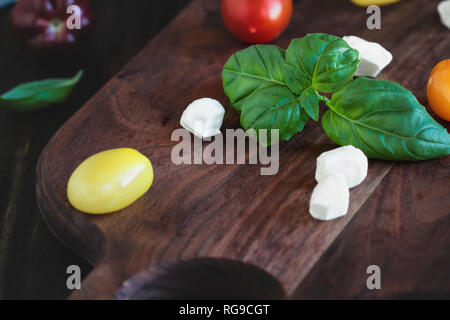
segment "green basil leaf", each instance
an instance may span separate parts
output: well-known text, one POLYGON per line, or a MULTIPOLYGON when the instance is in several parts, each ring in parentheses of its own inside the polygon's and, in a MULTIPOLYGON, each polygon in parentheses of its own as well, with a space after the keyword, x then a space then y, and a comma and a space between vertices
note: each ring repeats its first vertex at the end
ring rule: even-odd
POLYGON ((319 99, 318 94, 316 90, 311 87, 303 91, 300 97, 300 104, 301 106, 309 116, 310 117, 316 121, 319 119, 319 99))
POLYGON ((327 104, 330 108, 322 118, 322 125, 328 136, 339 145, 352 145, 361 149, 370 158, 389 160, 421 160, 434 158, 450 154, 450 136, 445 128, 435 122, 411 92, 398 84, 388 81, 359 78, 333 95, 331 101, 327 104))
MULTIPOLYGON (((246 130, 252 128, 256 130, 263 129, 269 130, 268 137, 270 137, 270 129, 279 129, 279 138, 282 140, 288 140, 296 133, 302 131, 309 118, 307 114, 301 110, 298 97, 294 94, 285 86, 279 86, 277 87, 268 87, 257 90, 253 95, 252 99, 248 99, 242 108, 241 119, 241 125, 246 130)), ((270 138, 268 144, 273 143, 270 138)))
POLYGON ((73 78, 63 79, 49 79, 31 82, 19 85, 16 87, 0 96, 0 106, 3 106, 11 110, 20 112, 29 111, 46 107, 58 103, 64 102, 67 98, 76 84, 77 84, 83 75, 83 71, 79 71, 73 78))
POLYGON ((240 110, 246 101, 250 99, 256 90, 265 87, 272 87, 285 86, 285 79, 282 71, 282 67, 284 63, 285 51, 282 49, 272 45, 255 45, 247 48, 236 53, 231 56, 224 66, 222 75, 224 91, 230 100, 235 109, 240 110))
POLYGON ((301 95, 304 90, 311 86, 311 82, 307 74, 287 64, 283 64, 283 71, 285 78, 286 84, 292 92, 297 95, 301 95))
POLYGON ((309 34, 303 38, 293 40, 286 51, 286 62, 308 76, 311 86, 315 89, 325 93, 335 92, 344 86, 353 79, 353 75, 357 70, 359 63, 359 55, 358 51, 353 49, 341 38, 326 34, 317 33, 315 34, 309 34))

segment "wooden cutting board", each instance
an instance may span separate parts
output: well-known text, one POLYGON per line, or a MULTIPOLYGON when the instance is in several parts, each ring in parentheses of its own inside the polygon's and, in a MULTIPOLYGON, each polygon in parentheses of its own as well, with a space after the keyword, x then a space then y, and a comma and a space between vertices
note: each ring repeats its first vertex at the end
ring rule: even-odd
MULTIPOLYGON (((325 135, 319 123, 311 121, 300 135, 280 144, 280 170, 276 176, 260 176, 260 165, 174 165, 170 157, 172 149, 178 142, 171 142, 171 133, 178 128, 182 111, 194 99, 205 97, 217 98, 227 110, 222 128, 239 128, 239 115, 231 106, 222 89, 221 74, 223 63, 236 51, 246 47, 227 33, 221 19, 218 0, 194 0, 170 25, 157 36, 116 76, 110 81, 57 132, 44 149, 37 167, 37 200, 44 219, 56 236, 66 245, 96 266, 72 298, 112 298, 123 281, 140 271, 161 262, 194 257, 219 257, 235 259, 253 264, 267 271, 280 281, 289 295, 296 290, 304 278, 393 166, 392 162, 370 161, 369 174, 364 183, 351 191, 350 210, 344 218, 329 222, 320 222, 311 218, 308 212, 309 199, 314 185, 315 158, 322 152, 337 147, 325 135), (155 181, 149 192, 128 208, 110 215, 94 216, 78 212, 67 202, 66 187, 69 176, 80 162, 96 152, 117 147, 131 147, 139 150, 151 159, 155 172, 155 181)), ((370 30, 366 28, 367 15, 364 8, 357 7, 346 1, 301 0, 296 6, 291 24, 276 44, 285 48, 293 37, 301 37, 311 32, 324 32, 339 35, 353 34, 381 43, 394 54, 394 61, 380 77, 399 82, 413 91, 422 103, 426 104, 424 87, 429 70, 450 52, 449 32, 440 24, 435 8, 438 2, 427 0, 405 1, 382 9, 382 30, 370 30)))

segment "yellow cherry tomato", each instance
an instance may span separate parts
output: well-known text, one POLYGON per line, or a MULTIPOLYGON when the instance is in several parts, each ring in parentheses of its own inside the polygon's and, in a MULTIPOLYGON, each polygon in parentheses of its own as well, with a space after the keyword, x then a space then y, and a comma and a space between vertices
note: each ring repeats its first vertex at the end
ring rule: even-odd
POLYGON ((96 154, 83 161, 75 170, 68 181, 67 194, 70 203, 78 210, 86 213, 97 214, 102 214, 114 212, 122 209, 130 205, 142 196, 149 189, 152 184, 154 175, 150 160, 136 150, 128 148, 120 148, 104 151, 96 154))
POLYGON ((357 5, 367 7, 371 5, 386 5, 398 2, 399 0, 352 0, 350 1, 357 5))
POLYGON ((427 88, 427 92, 428 102, 432 110, 441 118, 445 120, 450 121, 450 59, 448 60, 444 60, 437 64, 433 69, 429 77, 427 88))

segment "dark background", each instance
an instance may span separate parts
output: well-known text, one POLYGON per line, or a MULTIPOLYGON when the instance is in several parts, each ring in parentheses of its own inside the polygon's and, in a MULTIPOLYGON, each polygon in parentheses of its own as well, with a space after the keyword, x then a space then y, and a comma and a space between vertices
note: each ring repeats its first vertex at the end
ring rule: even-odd
MULTIPOLYGON (((26 114, 15 114, 0 109, 0 299, 65 299, 69 293, 66 287, 66 267, 72 264, 80 265, 84 277, 92 269, 85 261, 64 247, 51 233, 40 216, 35 199, 35 167, 40 154, 52 134, 115 74, 190 1, 184 0, 151 1, 133 0, 91 0, 96 20, 96 29, 89 48, 72 60, 56 59, 50 63, 34 57, 18 45, 12 34, 9 23, 10 8, 0 10, 0 92, 4 92, 23 82, 58 76, 71 77, 81 68, 85 70, 85 75, 66 103, 48 109, 26 114)), ((439 159, 432 162, 396 164, 349 224, 323 256, 299 288, 294 298, 450 298, 450 215, 432 216, 446 190, 434 195, 428 191, 434 177, 445 177, 448 173, 447 164, 438 165, 439 159), (367 265, 380 264, 382 271, 382 291, 369 291, 365 286, 367 265), (397 200, 393 207, 391 201, 386 201, 387 197, 397 200)), ((437 1, 428 4, 435 6, 437 1)))
POLYGON ((51 233, 41 218, 35 199, 35 169, 38 158, 44 146, 58 128, 135 55, 152 37, 166 26, 190 0, 151 1, 133 0, 91 0, 96 20, 96 28, 88 49, 73 60, 68 61, 64 59, 48 62, 32 56, 17 43, 10 28, 9 15, 12 7, 0 10, 0 92, 4 92, 23 82, 58 76, 71 77, 80 69, 85 69, 85 75, 66 103, 47 109, 26 114, 16 114, 0 110, 0 285, 0 299, 55 299, 66 298, 69 293, 66 287, 66 269, 68 265, 75 264, 80 265, 84 277, 91 270, 90 266, 63 246, 51 233))

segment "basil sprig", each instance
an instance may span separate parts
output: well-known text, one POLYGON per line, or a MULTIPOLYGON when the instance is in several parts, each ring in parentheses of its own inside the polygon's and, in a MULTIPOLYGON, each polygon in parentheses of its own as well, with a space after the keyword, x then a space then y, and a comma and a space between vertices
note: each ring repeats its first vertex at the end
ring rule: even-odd
POLYGON ((398 84, 388 81, 360 78, 352 80, 359 64, 359 54, 342 39, 333 35, 320 34, 309 34, 303 38, 293 40, 286 51, 272 45, 256 45, 235 53, 226 63, 222 74, 224 89, 234 108, 241 111, 241 124, 244 129, 279 129, 281 140, 288 140, 296 133, 301 132, 310 118, 317 121, 319 117, 319 101, 324 102, 329 108, 322 118, 322 125, 327 135, 339 145, 352 145, 359 148, 370 158, 389 160, 421 160, 434 158, 450 154, 450 134, 432 118, 411 92, 398 84), (320 93, 332 93, 331 100, 320 93))
POLYGON ((55 104, 64 102, 70 94, 75 85, 79 82, 84 72, 81 70, 72 78, 48 79, 21 84, 0 96, 0 107, 4 107, 13 111, 22 112, 40 109, 55 104))

